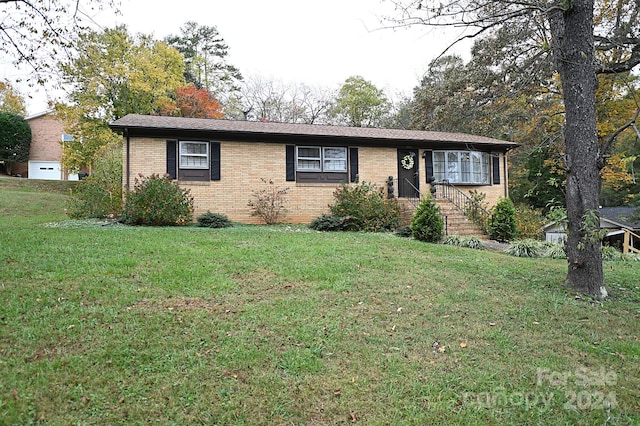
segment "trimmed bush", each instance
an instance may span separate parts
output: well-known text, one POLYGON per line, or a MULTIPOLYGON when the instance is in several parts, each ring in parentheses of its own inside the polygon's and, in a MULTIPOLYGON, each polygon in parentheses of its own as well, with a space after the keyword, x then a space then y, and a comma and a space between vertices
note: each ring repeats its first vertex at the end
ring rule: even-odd
POLYGON ((134 190, 127 194, 121 221, 127 224, 134 225, 167 226, 187 225, 192 222, 193 208, 193 200, 189 190, 183 189, 167 175, 162 176, 154 174, 148 177, 140 176, 135 181, 134 190))
POLYGON ((518 235, 516 224, 516 211, 511 199, 502 196, 492 210, 492 214, 489 220, 489 237, 498 241, 511 241, 518 235))
POLYGON ((226 215, 211 212, 207 210, 207 212, 201 215, 197 219, 198 227, 217 228, 224 228, 233 226, 231 222, 226 215))
POLYGON ((400 207, 395 199, 387 199, 381 190, 374 185, 366 182, 362 182, 354 185, 341 185, 334 193, 334 204, 330 206, 331 213, 335 216, 344 218, 349 217, 350 219, 345 229, 351 231, 365 231, 376 232, 388 230, 392 230, 398 227, 400 220, 400 207))
POLYGON ((120 144, 109 144, 98 151, 91 175, 79 182, 73 191, 67 205, 67 213, 71 219, 97 218, 108 218, 117 217, 121 214, 123 206, 122 197, 122 148, 120 144))
POLYGON ((430 196, 422 199, 416 211, 413 216, 411 224, 411 229, 413 237, 418 240, 428 242, 438 242, 442 238, 444 226, 444 222, 440 213, 440 209, 430 196))

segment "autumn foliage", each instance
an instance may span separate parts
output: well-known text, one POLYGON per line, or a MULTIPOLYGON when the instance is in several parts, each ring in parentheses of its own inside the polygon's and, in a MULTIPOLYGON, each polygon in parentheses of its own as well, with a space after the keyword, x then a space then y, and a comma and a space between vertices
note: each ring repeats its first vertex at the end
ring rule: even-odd
POLYGON ((223 118, 222 106, 213 96, 210 92, 205 89, 197 89, 193 83, 186 86, 175 89, 175 104, 164 108, 161 115, 166 115, 196 118, 213 118, 218 119, 223 118))

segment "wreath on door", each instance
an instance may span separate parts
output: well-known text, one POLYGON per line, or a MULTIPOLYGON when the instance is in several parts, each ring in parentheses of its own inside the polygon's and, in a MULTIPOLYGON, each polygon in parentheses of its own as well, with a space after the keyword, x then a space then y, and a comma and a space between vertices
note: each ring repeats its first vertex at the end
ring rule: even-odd
POLYGON ((409 170, 413 168, 414 166, 414 159, 412 155, 405 155, 401 160, 401 164, 403 168, 409 170))

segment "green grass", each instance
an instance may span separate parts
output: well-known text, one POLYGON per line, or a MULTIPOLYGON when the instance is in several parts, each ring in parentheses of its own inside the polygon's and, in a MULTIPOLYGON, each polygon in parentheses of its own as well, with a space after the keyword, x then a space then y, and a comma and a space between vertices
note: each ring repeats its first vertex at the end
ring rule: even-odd
POLYGON ((387 234, 319 233, 297 226, 237 226, 225 229, 104 226, 89 222, 64 222, 65 193, 13 186, 0 183, 0 424, 181 424, 282 425, 355 424, 482 424, 623 425, 640 423, 640 281, 640 262, 606 262, 606 280, 613 297, 601 304, 563 289, 566 260, 514 258, 500 253, 424 243, 387 234))

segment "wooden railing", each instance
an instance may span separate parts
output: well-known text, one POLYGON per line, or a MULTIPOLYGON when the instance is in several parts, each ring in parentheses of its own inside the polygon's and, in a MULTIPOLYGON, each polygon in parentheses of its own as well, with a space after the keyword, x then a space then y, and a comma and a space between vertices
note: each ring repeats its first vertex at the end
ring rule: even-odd
POLYGON ((623 249, 623 253, 640 253, 639 249, 635 248, 634 241, 634 236, 640 242, 640 236, 627 229, 624 229, 623 249))
POLYGON ((490 217, 490 213, 482 206, 448 181, 435 181, 431 184, 434 189, 435 187, 435 192, 432 191, 435 198, 445 198, 449 200, 469 218, 473 222, 480 227, 483 232, 487 233, 488 221, 490 217))

